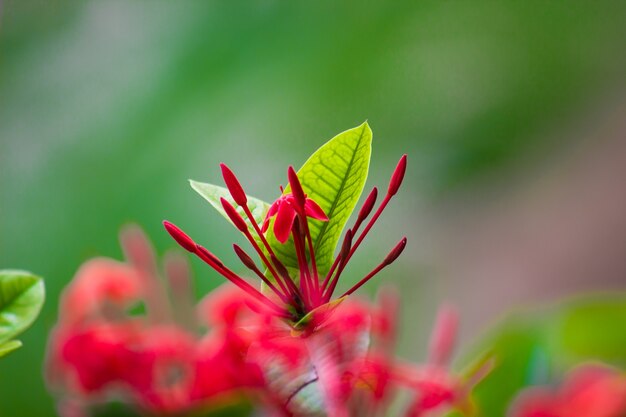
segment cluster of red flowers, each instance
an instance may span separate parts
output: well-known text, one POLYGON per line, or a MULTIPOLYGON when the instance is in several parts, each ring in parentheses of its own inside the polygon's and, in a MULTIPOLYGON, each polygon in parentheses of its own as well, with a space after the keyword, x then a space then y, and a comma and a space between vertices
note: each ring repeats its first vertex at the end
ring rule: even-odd
MULTIPOLYGON (((407 159, 405 154, 398 163, 391 178, 385 197, 370 219, 359 233, 360 229, 374 209, 378 193, 377 187, 373 188, 360 210, 355 225, 346 232, 341 250, 326 275, 322 277, 317 268, 314 243, 309 228, 309 218, 321 221, 328 221, 327 216, 315 201, 307 197, 293 167, 288 168, 288 177, 291 193, 285 193, 270 206, 262 226, 258 224, 248 204, 248 198, 236 176, 225 164, 221 165, 224 180, 234 202, 241 207, 256 236, 251 232, 247 222, 230 202, 224 198, 220 200, 223 210, 236 228, 242 232, 257 253, 270 277, 266 277, 253 260, 240 246, 234 244, 234 249, 241 262, 255 274, 270 289, 271 294, 263 294, 230 269, 205 247, 195 243, 187 234, 166 220, 164 226, 173 238, 186 250, 194 254, 231 282, 286 320, 300 324, 306 319, 307 329, 313 329, 318 323, 311 324, 309 319, 320 319, 311 314, 319 309, 325 310, 332 309, 331 300, 342 272, 351 258, 400 187, 404 177, 407 159), (292 276, 268 241, 266 234, 272 222, 274 235, 283 244, 292 236, 298 263, 297 277, 292 276)), ((340 297, 338 302, 355 291, 398 258, 408 242, 405 236, 391 251, 379 265, 340 297)))
POLYGON ((50 385, 62 393, 60 413, 67 416, 85 415, 92 404, 115 399, 132 404, 145 413, 157 415, 207 410, 230 401, 249 401, 270 416, 383 416, 398 392, 407 391, 412 395, 403 415, 416 417, 443 407, 470 408, 468 397, 473 385, 484 375, 490 364, 463 378, 452 374, 447 366, 456 334, 456 315, 450 310, 443 310, 434 332, 429 361, 420 366, 403 362, 394 356, 397 299, 391 291, 382 292, 377 305, 346 297, 395 260, 407 244, 404 237, 379 265, 339 298, 331 299, 345 266, 401 185, 406 166, 406 155, 399 162, 381 205, 374 211, 378 190, 374 188, 361 208, 354 226, 347 232, 339 254, 325 276, 318 271, 308 220, 329 221, 322 209, 304 193, 293 167, 288 170, 291 193, 284 194, 270 208, 262 225, 257 223, 248 207, 246 195, 232 171, 222 164, 223 177, 234 201, 242 208, 257 235, 253 236, 243 218, 227 200, 221 199, 224 210, 234 225, 247 237, 268 271, 267 277, 244 250, 235 244, 235 251, 245 266, 261 279, 270 292, 261 292, 169 222, 164 222, 167 230, 183 248, 195 254, 231 282, 206 296, 197 308, 193 306, 186 263, 179 257, 168 256, 164 267, 167 285, 161 280, 150 244, 136 227, 125 230, 121 239, 128 261, 124 263, 99 258, 85 263, 63 295, 60 321, 50 341, 48 371, 50 385), (279 243, 293 237, 299 268, 294 278, 275 254, 266 236, 270 227, 279 243), (140 302, 145 306, 145 314, 129 314, 129 307, 140 302), (197 320, 205 325, 205 332, 199 332, 197 320))
MULTIPOLYGON (((128 261, 124 263, 104 258, 93 259, 84 264, 64 292, 60 305, 60 318, 49 342, 47 372, 49 386, 60 394, 59 413, 64 416, 84 416, 92 406, 115 399, 133 404, 149 414, 165 414, 176 413, 211 402, 212 407, 231 401, 236 389, 255 383, 247 379, 251 374, 237 347, 245 342, 228 325, 227 321, 212 315, 198 313, 192 298, 187 261, 175 253, 165 258, 164 268, 167 281, 163 282, 158 271, 151 246, 139 228, 131 226, 122 232, 121 239, 128 261), (134 313, 131 306, 143 306, 145 312, 134 313), (201 335, 198 330, 202 324, 210 330, 201 335)), ((201 305, 203 310, 213 309, 225 299, 230 303, 231 297, 214 295, 201 305)))
POLYGON ((442 310, 433 335, 428 363, 420 366, 404 362, 394 357, 397 298, 390 290, 382 291, 376 305, 352 298, 338 305, 314 332, 296 331, 285 319, 234 286, 226 284, 206 296, 194 311, 190 311, 185 263, 170 257, 165 268, 173 297, 167 299, 153 267, 134 261, 150 253, 148 243, 137 228, 123 232, 122 241, 131 259, 127 264, 107 259, 94 259, 84 265, 64 294, 61 307, 62 315, 50 342, 48 365, 49 384, 62 395, 59 408, 60 415, 71 417, 87 415, 91 405, 116 399, 133 405, 148 415, 177 415, 202 409, 209 415, 211 410, 234 401, 252 401, 269 416, 339 416, 384 415, 398 390, 412 392, 413 399, 404 416, 422 416, 426 411, 451 406, 468 409, 470 388, 482 377, 487 367, 466 379, 455 375, 447 368, 456 332, 456 315, 449 309, 442 310), (142 300, 148 309, 145 315, 128 314, 128 306, 142 300), (194 329, 196 317, 209 329, 201 336, 194 329))
MULTIPOLYGON (((259 223, 252 214, 245 192, 232 171, 222 164, 222 174, 235 205, 222 197, 222 210, 256 250, 265 271, 237 244, 233 247, 242 264, 261 280, 267 290, 258 289, 170 222, 163 222, 169 234, 186 250, 196 255, 230 282, 207 295, 197 306, 193 302, 187 261, 176 254, 166 257, 161 275, 150 244, 138 227, 124 229, 121 240, 128 262, 122 263, 107 259, 93 259, 82 266, 62 297, 60 321, 50 340, 47 374, 50 386, 60 393, 59 412, 65 417, 87 416, 91 406, 114 399, 128 404, 147 415, 210 415, 214 409, 237 402, 250 403, 261 416, 319 416, 340 417, 388 415, 393 406, 395 416, 422 417, 453 408, 465 415, 474 414, 471 390, 492 369, 493 359, 486 359, 463 377, 452 372, 448 366, 456 338, 457 316, 451 308, 442 309, 434 326, 428 360, 418 366, 395 357, 397 296, 392 290, 383 290, 374 304, 348 296, 397 259, 405 247, 407 238, 401 239, 380 264, 341 296, 333 298, 340 277, 352 256, 401 185, 406 167, 406 156, 400 158, 381 204, 374 210, 379 190, 373 188, 359 211, 354 225, 346 231, 341 249, 326 273, 319 271, 309 221, 328 222, 328 217, 316 202, 306 196, 294 168, 288 169, 289 189, 269 207, 266 217, 259 223), (282 245, 292 239, 298 268, 288 268, 279 258, 268 239, 269 233, 282 245), (400 393, 409 400, 399 407, 396 401, 400 393), (146 312, 132 312, 140 304, 146 312)), ((513 409, 513 417, 621 417, 625 406, 626 384, 623 376, 605 368, 586 368, 572 376, 562 391, 535 390, 521 397, 513 409)))

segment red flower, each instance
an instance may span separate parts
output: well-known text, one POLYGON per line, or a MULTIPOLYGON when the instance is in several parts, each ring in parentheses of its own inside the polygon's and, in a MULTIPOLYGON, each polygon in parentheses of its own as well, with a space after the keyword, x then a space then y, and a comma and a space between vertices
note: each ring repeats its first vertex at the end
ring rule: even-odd
MULTIPOLYGON (((273 227, 273 231, 276 237, 281 243, 285 243, 288 239, 294 226, 297 215, 297 205, 294 195, 290 193, 280 197, 270 206, 262 227, 262 232, 266 232, 269 226, 271 217, 276 217, 273 227)), ((322 221, 329 221, 328 217, 315 201, 307 197, 304 206, 304 214, 306 217, 322 221)))
MULTIPOLYGON (((196 243, 186 234, 172 223, 164 221, 164 226, 173 238, 186 250, 196 255, 215 270, 277 315, 295 325, 313 327, 321 324, 319 320, 302 320, 318 309, 331 301, 339 279, 347 264, 402 183, 406 167, 406 154, 398 162, 390 181, 385 198, 361 231, 358 231, 373 211, 378 193, 376 187, 370 193, 360 211, 353 227, 347 231, 339 254, 335 259, 328 273, 320 277, 316 262, 315 249, 309 228, 308 218, 328 222, 327 216, 319 206, 305 194, 295 171, 291 166, 288 170, 288 178, 291 192, 282 196, 271 205, 262 226, 258 225, 248 205, 246 194, 233 172, 225 164, 221 165, 224 181, 235 203, 241 207, 255 235, 249 229, 248 224, 231 203, 222 198, 221 203, 226 214, 237 229, 243 233, 259 256, 272 279, 268 278, 249 255, 238 246, 234 245, 235 252, 245 266, 251 270, 267 287, 273 296, 263 294, 228 267, 206 248, 196 243), (265 235, 268 230, 272 218, 274 218, 273 231, 278 241, 285 243, 292 236, 298 263, 298 276, 295 281, 285 266, 274 252, 265 235)), ((395 261, 405 248, 407 240, 403 238, 377 267, 359 281, 339 298, 352 294, 382 270, 395 261)))
POLYGON ((600 364, 586 364, 578 367, 569 374, 560 388, 541 387, 528 389, 521 394, 515 402, 511 413, 511 417, 572 417, 576 416, 593 417, 621 417, 626 415, 626 376, 615 369, 600 364))
POLYGON ((446 407, 467 408, 467 398, 473 386, 485 375, 490 363, 467 380, 452 373, 446 366, 454 340, 456 317, 448 308, 444 310, 434 332, 431 356, 433 361, 424 366, 399 361, 394 357, 397 298, 394 293, 382 292, 379 304, 375 306, 352 299, 343 301, 314 331, 295 332, 285 323, 274 315, 252 316, 258 320, 255 325, 246 318, 238 324, 247 326, 253 333, 247 356, 250 362, 257 364, 265 378, 263 391, 278 404, 286 407, 286 412, 296 416, 323 414, 334 417, 369 415, 374 417, 386 415, 397 393, 402 390, 410 392, 414 397, 403 415, 410 416, 422 416, 428 412, 446 407))
POLYGON ((144 294, 144 287, 136 268, 124 263, 104 258, 97 258, 88 261, 82 265, 69 286, 65 290, 60 302, 60 311, 62 321, 66 323, 83 321, 95 315, 106 314, 103 310, 123 311, 138 300, 144 294))
POLYGON ((185 263, 175 256, 167 258, 165 268, 172 292, 171 303, 162 284, 150 245, 138 228, 124 229, 121 240, 130 262, 122 263, 106 259, 89 260, 63 292, 59 322, 49 341, 47 364, 47 374, 50 386, 61 394, 60 412, 75 415, 79 409, 115 396, 153 414, 178 414, 192 409, 239 399, 238 391, 260 384, 258 370, 245 362, 245 353, 251 340, 246 332, 230 325, 242 311, 249 315, 251 300, 239 291, 218 291, 202 304, 202 313, 213 312, 210 322, 211 330, 203 338, 196 334, 198 328, 185 263), (145 303, 147 315, 131 315, 127 311, 135 302, 145 303))
POLYGON ((102 322, 79 328, 72 328, 58 329, 54 336, 57 343, 58 350, 54 365, 59 371, 54 382, 63 382, 58 379, 65 379, 68 388, 89 394, 97 392, 114 383, 137 383, 141 382, 132 380, 129 364, 137 364, 139 360, 139 353, 132 348, 137 342, 137 328, 134 323, 128 323, 118 324, 102 322))

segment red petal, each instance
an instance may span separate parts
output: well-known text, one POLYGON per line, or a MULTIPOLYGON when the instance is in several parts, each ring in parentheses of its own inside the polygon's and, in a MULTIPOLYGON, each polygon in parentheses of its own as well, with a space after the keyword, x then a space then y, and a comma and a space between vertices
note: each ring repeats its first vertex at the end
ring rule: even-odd
POLYGON ((261 230, 263 234, 264 233, 266 232, 269 226, 270 220, 270 218, 276 214, 278 210, 280 203, 279 204, 280 198, 270 205, 270 206, 265 216, 261 230))
POLYGON ((451 306, 443 306, 438 313, 435 325, 431 337, 429 349, 430 353, 430 362, 437 365, 444 365, 448 363, 450 359, 456 341, 458 325, 458 317, 456 312, 451 306))
POLYGON ((296 215, 295 209, 289 204, 282 203, 279 208, 274 225, 273 230, 276 237, 279 242, 284 243, 288 240, 296 215))
POLYGON ((280 205, 280 199, 277 200, 271 204, 266 215, 266 218, 269 218, 276 214, 280 205))
POLYGON ((264 233, 266 232, 269 226, 270 220, 270 218, 268 217, 266 217, 263 223, 261 228, 261 232, 264 233))
POLYGON ((305 204, 305 212, 306 216, 319 220, 323 221, 327 221, 329 220, 327 216, 322 209, 314 200, 307 198, 305 204))

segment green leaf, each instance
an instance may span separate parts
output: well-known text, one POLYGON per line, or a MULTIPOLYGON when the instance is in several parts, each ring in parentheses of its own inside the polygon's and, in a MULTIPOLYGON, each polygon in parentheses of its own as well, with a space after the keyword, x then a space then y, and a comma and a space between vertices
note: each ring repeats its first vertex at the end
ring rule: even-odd
MULTIPOLYGON (((207 183, 198 182, 190 179, 190 186, 204 198, 221 214, 232 224, 221 204, 220 198, 224 198, 231 203, 245 220, 252 235, 256 238, 256 233, 252 224, 247 217, 242 207, 239 207, 232 198, 227 188, 207 183)), ((248 206, 257 224, 261 225, 269 208, 269 204, 257 198, 248 196, 248 206)))
POLYGON ((21 347, 22 346, 22 342, 18 340, 11 340, 9 341, 0 343, 0 357, 2 357, 8 354, 21 347))
POLYGON ((475 388, 473 396, 481 416, 490 417, 504 416, 511 401, 520 390, 529 384, 539 382, 535 375, 542 372, 537 372, 536 358, 541 356, 545 344, 544 335, 541 329, 537 329, 534 323, 521 319, 510 319, 499 326, 486 344, 495 357, 497 364, 494 370, 475 388))
POLYGON ((580 358, 595 358, 617 364, 626 365, 626 294, 616 294, 612 296, 576 302, 559 316, 556 321, 551 334, 555 336, 555 346, 573 360, 580 358))
POLYGON ((317 315, 321 322, 327 317, 331 315, 335 308, 339 306, 348 296, 344 296, 319 306, 309 312, 297 322, 292 326, 296 330, 301 330, 305 328, 317 315))
POLYGON ((4 270, 0 272, 0 342, 6 342, 22 332, 31 325, 38 315, 42 307, 45 296, 44 284, 42 279, 28 272, 13 270, 4 270))
MULTIPOLYGON (((367 122, 359 126, 341 133, 334 137, 315 152, 305 163, 297 173, 305 193, 321 207, 329 218, 328 222, 309 220, 310 231, 315 250, 317 265, 321 275, 326 274, 332 262, 334 252, 344 227, 356 205, 364 187, 368 174, 371 151, 372 132, 367 122)), ((283 245, 275 237, 271 231, 267 232, 269 244, 282 262, 289 267, 298 268, 298 263, 292 239, 283 245)), ((289 186, 284 193, 290 193, 289 186)))

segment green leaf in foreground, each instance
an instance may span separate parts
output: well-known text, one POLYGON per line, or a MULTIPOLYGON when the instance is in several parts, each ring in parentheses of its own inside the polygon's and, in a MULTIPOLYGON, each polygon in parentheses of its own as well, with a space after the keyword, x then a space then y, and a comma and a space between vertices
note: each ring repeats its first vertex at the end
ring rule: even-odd
MULTIPOLYGON (((256 237, 256 233, 251 223, 247 217, 243 209, 236 204, 232 198, 227 188, 211 184, 190 180, 190 184, 193 189, 204 198, 223 216, 232 223, 225 212, 220 202, 220 198, 224 198, 231 203, 245 220, 252 235, 256 237)), ((261 225, 269 208, 269 204, 257 198, 248 196, 248 206, 256 222, 261 225)))
POLYGON ((12 339, 21 333, 31 325, 38 315, 43 305, 45 294, 43 280, 39 277, 25 271, 9 270, 1 270, 0 275, 0 357, 21 346, 21 342, 12 339))
MULTIPOLYGON (((359 126, 341 133, 334 137, 315 152, 305 163, 298 172, 298 177, 307 196, 317 202, 329 218, 328 223, 310 219, 309 225, 316 254, 316 260, 320 274, 325 274, 330 267, 334 252, 344 227, 356 205, 364 187, 368 174, 371 151, 372 132, 367 122, 359 126)), ((292 239, 283 245, 274 237, 273 233, 268 232, 268 241, 279 258, 287 267, 298 268, 298 263, 292 239)), ((284 193, 291 192, 288 187, 284 193)))

